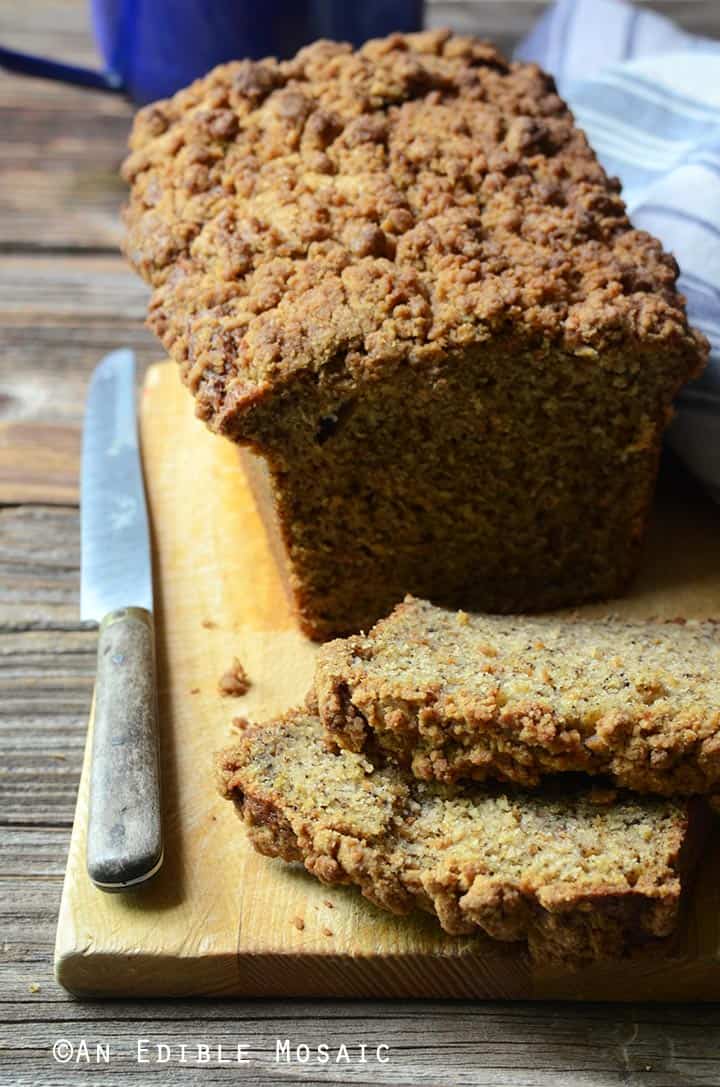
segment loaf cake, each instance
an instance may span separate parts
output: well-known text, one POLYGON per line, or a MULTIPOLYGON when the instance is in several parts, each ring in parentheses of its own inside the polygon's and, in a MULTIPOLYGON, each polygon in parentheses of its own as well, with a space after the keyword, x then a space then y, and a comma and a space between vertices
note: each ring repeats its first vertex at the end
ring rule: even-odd
POLYGON ((577 788, 561 795, 512 793, 476 786, 466 789, 421 782, 393 765, 373 767, 362 754, 328 751, 320 719, 295 710, 279 720, 247 729, 238 745, 217 757, 221 794, 236 803, 255 849, 268 856, 303 862, 308 871, 327 884, 355 884, 372 903, 400 915, 419 908, 436 914, 444 930, 455 935, 480 931, 500 941, 527 940, 532 956, 574 965, 597 958, 622 956, 638 943, 671 934, 677 919, 683 877, 692 860, 703 824, 702 802, 623 797, 608 805, 603 794, 577 788))
POLYGON ((409 591, 447 605, 502 612, 543 609, 621 592, 636 567, 663 434, 675 391, 703 367, 707 344, 688 326, 674 261, 648 233, 631 228, 616 180, 606 176, 549 77, 536 66, 508 62, 488 43, 440 30, 371 41, 354 53, 349 45, 321 40, 287 61, 241 61, 220 66, 178 94, 138 112, 123 173, 132 185, 125 246, 130 261, 153 287, 148 321, 176 362, 208 426, 264 459, 267 498, 302 627, 316 639, 366 629, 409 591))
POLYGON ((353 751, 381 750, 425 780, 494 779, 535 787, 543 776, 569 770, 608 775, 617 784, 638 791, 670 795, 720 792, 720 626, 713 622, 624 622, 618 620, 488 616, 446 610, 409 597, 367 635, 332 641, 321 648, 316 667, 314 703, 332 740, 353 751))

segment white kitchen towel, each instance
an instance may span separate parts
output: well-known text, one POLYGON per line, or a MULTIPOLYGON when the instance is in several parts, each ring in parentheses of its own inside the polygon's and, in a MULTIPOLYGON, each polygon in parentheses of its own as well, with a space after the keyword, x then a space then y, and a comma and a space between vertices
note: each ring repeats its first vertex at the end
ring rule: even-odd
POLYGON ((608 172, 620 178, 632 223, 659 237, 681 266, 680 288, 686 297, 690 322, 707 336, 712 345, 711 360, 704 374, 681 392, 668 436, 669 443, 720 503, 720 42, 691 35, 656 13, 618 0, 560 0, 547 11, 515 53, 519 60, 534 60, 554 75, 557 85, 608 172))

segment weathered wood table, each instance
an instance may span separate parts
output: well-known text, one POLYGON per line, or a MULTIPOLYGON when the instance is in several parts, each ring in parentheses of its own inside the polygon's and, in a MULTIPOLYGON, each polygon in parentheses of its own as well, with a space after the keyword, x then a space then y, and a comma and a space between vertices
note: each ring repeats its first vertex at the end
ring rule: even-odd
MULTIPOLYGON (((720 1009, 714 1006, 248 1002, 80 1003, 69 998, 53 981, 51 964, 55 924, 80 767, 94 668, 95 635, 78 622, 78 460, 85 385, 90 369, 104 352, 123 344, 134 346, 142 365, 158 356, 157 345, 143 327, 146 292, 117 253, 123 187, 117 175, 132 110, 122 99, 0 73, 0 337, 0 724, 3 750, 0 781, 0 916, 2 923, 2 1029, 0 1033, 0 1085, 66 1084, 88 1076, 94 1084, 113 1084, 145 1074, 158 1083, 380 1083, 414 1085, 627 1085, 711 1087, 720 1083, 720 1009), (275 1063, 276 1039, 297 1046, 329 1045, 328 1063, 275 1063), (196 1047, 211 1046, 208 1064, 196 1047)), ((82 63, 95 61, 84 5, 76 0, 0 0, 1 43, 82 63)), ((480 0, 429 4, 429 20, 486 34, 508 49, 544 6, 532 0, 480 0)), ((713 0, 664 0, 654 5, 692 29, 720 36, 720 6, 713 0)))

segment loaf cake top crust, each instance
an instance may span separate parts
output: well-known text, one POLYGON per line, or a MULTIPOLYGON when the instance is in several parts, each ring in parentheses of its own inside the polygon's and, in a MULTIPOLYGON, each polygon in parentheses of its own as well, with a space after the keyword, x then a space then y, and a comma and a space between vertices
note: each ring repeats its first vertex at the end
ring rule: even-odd
POLYGON ((337 742, 358 750, 377 741, 424 777, 450 781, 459 776, 494 777, 534 786, 542 775, 571 770, 610 775, 619 783, 642 792, 687 793, 720 792, 720 624, 710 621, 673 622, 485 615, 446 610, 410 596, 368 633, 323 645, 316 665, 315 688, 320 715, 337 742))
POLYGON ((247 729, 238 745, 217 756, 220 793, 237 804, 256 849, 267 855, 303 861, 308 870, 326 883, 352 883, 379 906, 403 914, 418 906, 436 913, 447 932, 460 933, 481 929, 498 940, 528 939, 534 953, 573 961, 623 953, 634 938, 668 935, 674 925, 680 894, 690 808, 678 801, 623 797, 610 804, 590 789, 526 794, 475 788, 466 791, 420 782, 393 765, 374 765, 360 754, 327 751, 319 718, 294 710, 279 720, 247 729))
MULTIPOLYGON (((549 77, 536 66, 508 62, 486 42, 438 30, 373 40, 354 53, 349 45, 320 40, 288 60, 239 61, 221 66, 182 91, 137 113, 123 174, 132 184, 126 248, 129 259, 154 288, 149 319, 196 394, 200 413, 220 428, 224 415, 249 407, 298 372, 321 372, 339 361, 352 380, 370 380, 397 362, 430 363, 501 334, 567 351, 587 368, 606 350, 628 344, 676 354, 662 379, 669 395, 704 363, 705 343, 688 327, 682 299, 675 290, 677 266, 655 238, 630 226, 616 180, 607 178, 549 77)), ((616 371, 647 364, 628 357, 613 362, 616 371)))

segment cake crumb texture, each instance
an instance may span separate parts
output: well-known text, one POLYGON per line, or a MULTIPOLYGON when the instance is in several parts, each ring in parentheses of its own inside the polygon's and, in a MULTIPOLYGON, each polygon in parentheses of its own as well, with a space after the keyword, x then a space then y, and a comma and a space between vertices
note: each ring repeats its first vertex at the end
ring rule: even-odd
POLYGON ((573 770, 610 776, 616 784, 641 792, 689 794, 720 792, 720 625, 711 621, 672 622, 473 615, 447 610, 409 597, 367 635, 331 642, 321 649, 315 673, 315 698, 321 718, 334 741, 355 751, 379 749, 407 766, 420 778, 451 782, 459 778, 494 779, 536 786, 544 775, 573 770))
POLYGON ((682 885, 701 803, 625 796, 610 806, 592 804, 581 789, 561 794, 521 794, 474 787, 466 790, 422 782, 392 764, 374 767, 361 753, 328 751, 320 719, 294 710, 281 719, 248 730, 237 745, 218 755, 218 780, 221 793, 237 805, 255 849, 268 856, 303 862, 308 871, 327 884, 354 884, 374 904, 400 915, 419 907, 436 915, 446 933, 461 934, 481 931, 498 940, 526 940, 534 957, 572 964, 628 953, 637 943, 670 935, 676 923, 682 885))

